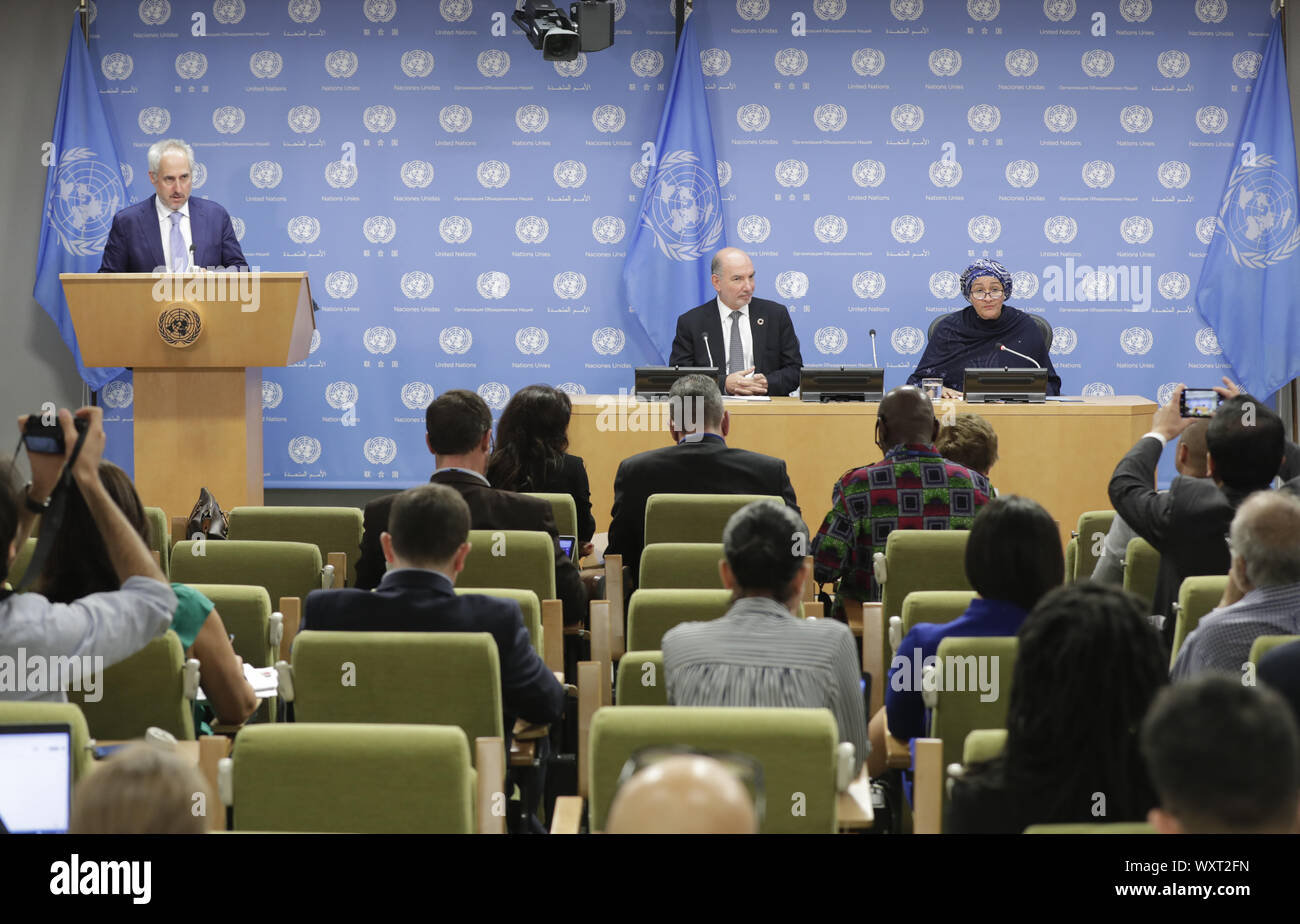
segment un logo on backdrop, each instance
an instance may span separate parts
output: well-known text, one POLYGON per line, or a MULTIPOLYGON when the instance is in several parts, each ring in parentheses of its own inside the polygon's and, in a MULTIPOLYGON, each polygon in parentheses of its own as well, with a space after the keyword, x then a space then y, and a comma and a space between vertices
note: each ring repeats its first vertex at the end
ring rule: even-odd
POLYGON ((336 410, 341 410, 351 406, 355 406, 359 396, 358 388, 355 384, 344 381, 339 381, 328 384, 325 391, 325 398, 329 406, 336 410))
POLYGON ((246 12, 244 0, 216 0, 213 4, 213 14, 219 23, 226 25, 237 24, 242 20, 246 12))
POLYGON ((325 69, 330 76, 336 78, 349 78, 356 73, 358 62, 356 54, 348 50, 342 49, 327 54, 325 61, 325 69))
POLYGON ((100 396, 105 406, 116 409, 122 409, 131 405, 133 400, 133 385, 119 380, 115 380, 106 384, 100 391, 100 396))
POLYGON ((1125 353, 1129 355, 1144 355, 1152 348, 1154 340, 1152 332, 1148 329, 1143 327, 1131 327, 1122 331, 1120 335, 1120 344, 1125 353))
POLYGON ((886 64, 886 58, 884 52, 875 48, 861 48, 854 52, 851 59, 853 69, 859 76, 868 77, 878 76, 883 70, 886 64))
POLYGON ((101 71, 107 80, 124 80, 130 77, 133 71, 134 64, 133 59, 129 54, 115 52, 104 56, 101 60, 101 71))
POLYGON ((381 326, 368 328, 363 334, 363 344, 366 350, 372 354, 379 355, 385 355, 392 352, 395 347, 397 340, 395 331, 389 327, 381 326))
POLYGON ((1149 218, 1142 216, 1129 216, 1122 220, 1120 230, 1122 238, 1129 244, 1138 244, 1147 243, 1153 235, 1153 223, 1149 218))
POLYGON ((439 113, 439 123, 443 130, 452 133, 463 133, 469 128, 472 122, 472 112, 469 107, 457 104, 452 104, 441 109, 439 113))
POLYGON ((761 243, 767 240, 771 231, 770 221, 766 217, 759 215, 748 215, 740 218, 737 224, 737 234, 743 242, 750 244, 761 243))
POLYGON ((392 107, 385 105, 375 105, 365 109, 363 113, 363 122, 368 131, 372 133, 389 133, 396 124, 396 113, 392 107))
POLYGON ((720 48, 709 48, 700 53, 702 73, 706 76, 715 77, 724 75, 729 71, 731 64, 731 56, 727 50, 720 48))
POLYGON ((640 49, 632 53, 630 61, 630 66, 633 72, 637 77, 645 79, 657 76, 662 71, 664 64, 664 57, 659 51, 651 49, 640 49))
POLYGON ((1085 163, 1082 169, 1082 178, 1086 186, 1094 189, 1107 188, 1113 183, 1115 176, 1115 168, 1112 163, 1102 160, 1093 160, 1085 163))
POLYGON ((317 329, 313 331, 309 348, 309 353, 315 353, 321 345, 322 340, 320 330, 317 329))
POLYGON ((565 271, 556 275, 553 280, 553 290, 559 299, 572 300, 582 297, 585 293, 587 288, 587 278, 581 273, 573 271, 565 271))
POLYGON ((1185 52, 1178 50, 1167 50, 1157 55, 1157 69, 1163 77, 1173 79, 1185 77, 1190 68, 1190 58, 1185 52))
POLYGON ((524 216, 517 221, 515 227, 515 235, 521 243, 530 244, 537 244, 545 241, 549 233, 549 224, 545 219, 539 216, 524 216))
POLYGON ((924 122, 924 113, 921 107, 913 104, 902 104, 892 107, 890 117, 891 123, 896 130, 902 132, 914 132, 920 129, 924 122))
POLYGON ((1007 293, 1008 299, 1014 294, 1019 299, 1032 298, 1038 291, 1040 282, 1037 276, 1031 272, 1025 271, 1017 271, 1012 273, 1012 284, 1007 293))
POLYGON ((776 53, 774 63, 777 71, 783 76, 790 77, 802 75, 806 71, 808 64, 808 55, 803 51, 796 48, 785 48, 776 53))
POLYGON ((857 273, 851 281, 852 290, 861 299, 875 300, 880 298, 886 290, 886 277, 880 272, 867 270, 857 273))
POLYGON ((1044 224, 1044 235, 1049 242, 1058 245, 1073 241, 1078 231, 1077 222, 1071 217, 1064 215, 1048 217, 1044 224))
POLYGON ((386 465, 394 461, 397 451, 397 443, 389 437, 377 436, 366 440, 363 446, 363 455, 369 464, 386 465))
POLYGON ((288 11, 290 18, 296 23, 304 24, 314 22, 319 16, 321 9, 319 0, 289 0, 288 11))
POLYGON ((508 183, 510 176, 510 168, 505 162, 497 160, 489 160, 479 164, 476 170, 477 179, 484 188, 502 188, 508 183))
POLYGON ((814 14, 823 21, 837 21, 843 17, 847 8, 846 0, 814 0, 814 14))
POLYGON ((819 352, 825 355, 837 355, 843 352, 849 342, 847 332, 844 328, 833 326, 827 326, 817 330, 814 335, 814 345, 819 352))
POLYGON ((578 383, 568 382, 564 382, 555 386, 557 390, 565 393, 571 396, 579 396, 587 394, 586 388, 578 383))
POLYGON ((277 383, 263 379, 262 388, 262 407, 266 410, 271 410, 277 408, 283 400, 283 387, 277 383))
POLYGON ((1197 0, 1195 7, 1196 15, 1201 22, 1208 24, 1214 24, 1221 23, 1227 15, 1228 7, 1226 0, 1197 0))
POLYGON ((435 287, 435 282, 432 275, 423 271, 411 271, 402 275, 400 282, 400 287, 403 294, 407 299, 413 300, 426 299, 431 295, 435 287))
POLYGON ((549 334, 543 329, 534 325, 517 330, 515 337, 515 345, 520 353, 526 355, 538 355, 544 352, 549 344, 549 334))
POLYGON ((868 188, 878 188, 885 179, 886 171, 884 164, 877 160, 871 159, 864 159, 855 163, 851 169, 851 173, 854 181, 859 187, 868 188))
POLYGON ((1077 123, 1077 113, 1074 107, 1064 104, 1054 104, 1044 109, 1044 124, 1052 133, 1069 133, 1074 129, 1077 123))
POLYGON ((287 227, 288 236, 296 243, 303 244, 315 242, 320 235, 320 222, 312 216, 297 216, 289 220, 287 227))
POLYGON ((1152 13, 1152 0, 1120 0, 1119 9, 1122 17, 1128 22, 1146 22, 1152 13))
POLYGON ((778 163, 775 168, 775 176, 780 185, 787 188, 795 188, 803 186, 809 176, 809 169, 807 163, 801 160, 793 159, 786 159, 778 163))
POLYGON ((502 383, 496 382, 489 382, 482 385, 476 391, 491 410, 502 410, 508 402, 511 393, 508 387, 502 383))
POLYGON ((1153 122, 1152 109, 1142 105, 1130 105, 1122 109, 1120 115, 1120 122, 1125 131, 1131 133, 1144 133, 1149 130, 1153 122))
POLYGON ((137 120, 138 127, 146 134, 163 134, 170 126, 170 113, 164 107, 151 106, 140 110, 137 120))
POLYGON ((142 23, 148 26, 158 26, 168 21, 171 14, 171 6, 167 0, 142 0, 138 8, 138 14, 142 23))
POLYGON ((404 407, 410 410, 417 411, 425 411, 435 398, 433 386, 426 382, 412 382, 404 384, 400 392, 400 399, 404 407))
POLYGON ((355 183, 358 176, 358 171, 355 164, 342 161, 335 161, 327 164, 324 174, 327 182, 332 188, 349 188, 355 183))
POLYGON ((363 233, 367 240, 374 244, 382 243, 386 244, 392 241, 395 236, 396 230, 395 220, 387 216, 377 215, 366 218, 363 222, 363 233))
POLYGON ((586 53, 579 52, 577 57, 571 61, 556 61, 552 62, 555 70, 559 76, 572 78, 579 76, 585 72, 587 66, 586 53))
POLYGON ((592 121, 595 128, 602 133, 617 133, 624 127, 626 119, 625 112, 622 107, 611 104, 603 104, 593 109, 592 121))
POLYGON ((231 218, 232 226, 236 236, 237 240, 242 242, 245 232, 245 222, 240 218, 233 216, 231 218))
POLYGON ((625 234, 625 222, 617 216, 601 216, 594 220, 592 226, 592 236, 599 244, 611 245, 620 242, 625 234))
POLYGON ((767 107, 759 104, 746 104, 737 109, 737 121, 740 128, 747 132, 760 132, 766 129, 770 123, 770 113, 767 107))
POLYGON ((939 271, 929 276, 929 289, 934 298, 947 299, 957 298, 960 294, 960 281, 958 275, 951 271, 939 271))
POLYGON ((290 129, 296 133, 305 134, 316 131, 320 124, 320 112, 316 107, 305 105, 291 107, 287 116, 287 122, 290 129))
POLYGON ((956 75, 961 69, 962 61, 961 55, 957 50, 949 48, 942 48, 931 51, 928 61, 929 67, 934 76, 949 77, 956 75))
POLYGON ((996 217, 988 215, 980 215, 968 220, 968 235, 974 243, 987 244, 995 241, 1000 237, 1001 229, 1000 222, 996 217))
POLYGON ((245 125, 246 117, 243 109, 235 106, 222 106, 213 111, 212 124, 217 131, 222 134, 234 134, 240 132, 245 125))
POLYGON ((715 161, 718 180, 720 187, 726 187, 730 180, 732 175, 732 169, 729 162, 721 160, 715 161))
POLYGON ((777 292, 785 299, 797 299, 805 297, 809 288, 809 280, 807 275, 800 271, 789 270, 779 273, 773 282, 777 292))
POLYGON ((650 168, 639 159, 632 164, 629 170, 629 176, 632 182, 639 188, 644 188, 648 180, 650 168))
POLYGON ((916 243, 924 236, 925 228, 924 222, 918 215, 902 215, 894 218, 891 223, 891 235, 900 243, 916 243))
POLYGON ((1054 22, 1064 22, 1073 19, 1077 11, 1075 0, 1044 0, 1043 6, 1044 12, 1048 19, 1054 22))
POLYGON ((483 77, 494 78, 504 76, 510 69, 510 56, 506 51, 498 49, 490 49, 480 53, 477 58, 477 69, 483 77))
POLYGON ((320 442, 314 438, 306 435, 293 438, 288 444, 288 453, 292 461, 302 465, 315 463, 320 457, 322 448, 320 442))
POLYGON ((472 345, 473 340, 471 332, 467 328, 460 326, 444 328, 440 333, 438 340, 440 348, 448 355, 462 355, 468 351, 472 345))
POLYGON ((823 104, 816 107, 813 116, 814 122, 819 130, 825 132, 832 131, 837 132, 844 128, 848 117, 846 108, 838 104, 823 104))
POLYGON ((283 169, 279 163, 272 161, 260 161, 251 165, 249 173, 250 180, 254 186, 260 189, 276 188, 283 179, 283 169))
POLYGON ((1114 68, 1114 56, 1108 51, 1100 49, 1094 49, 1085 52, 1081 59, 1081 67, 1085 75, 1091 78, 1097 78, 1109 76, 1114 68))
POLYGON ((992 21, 999 15, 1000 9, 999 0, 967 0, 967 8, 968 14, 974 21, 992 21))
POLYGON ((1052 345, 1049 352, 1055 355, 1071 355, 1076 348, 1078 341, 1077 333, 1074 329, 1066 327, 1054 327, 1052 331, 1052 345))
POLYGON ((1237 77, 1244 79, 1253 79, 1258 76, 1259 68, 1262 62, 1262 56, 1256 51, 1244 51, 1236 54, 1232 60, 1232 68, 1237 77))
POLYGON ((593 347, 598 354, 607 356, 618 355, 624 349, 626 342, 626 336, 623 331, 615 327, 602 327, 594 331, 591 339, 593 347))
POLYGON ((516 126, 522 131, 529 133, 539 133, 547 127, 549 120, 549 113, 545 107, 535 104, 527 104, 517 109, 515 117, 516 126))
POLYGON ((1195 228, 1195 233, 1198 240, 1205 245, 1209 245, 1215 232, 1217 224, 1217 216, 1207 216, 1197 220, 1195 228))
POLYGON ((1157 390, 1157 405, 1163 407, 1169 403, 1178 384, 1177 382, 1168 382, 1159 386, 1157 390))
POLYGON ((1038 55, 1030 49, 1018 48, 1007 53, 1004 59, 1004 65, 1009 74, 1014 77, 1025 77, 1032 76, 1038 68, 1038 55))
POLYGON ((1081 390, 1081 396, 1086 397, 1113 397, 1115 393, 1114 387, 1105 382, 1092 382, 1084 385, 1081 390))
POLYGON ((737 0, 736 7, 738 15, 746 21, 762 21, 768 14, 770 9, 769 0, 737 0))
POLYGON ((446 22, 465 22, 473 12, 473 0, 440 0, 439 8, 440 14, 446 22))
POLYGON ((721 236, 723 229, 723 214, 720 190, 711 177, 700 168, 698 158, 692 151, 676 150, 667 153, 659 162, 653 188, 647 195, 648 208, 641 222, 654 234, 657 247, 668 258, 675 261, 692 261, 709 252, 721 236))
POLYGON ((339 270, 331 272, 326 276, 324 285, 327 293, 331 298, 338 300, 351 298, 356 294, 358 287, 357 277, 351 272, 339 270))
POLYGON ((1182 161, 1167 161, 1160 164, 1157 170, 1157 177, 1162 186, 1168 189, 1180 189, 1185 188, 1190 179, 1190 166, 1182 161))
POLYGON ((506 273, 499 271, 488 271, 479 275, 476 281, 476 288, 481 297, 492 300, 498 300, 505 297, 510 292, 510 278, 506 273))
POLYGON ((962 166, 956 161, 941 161, 932 162, 928 171, 930 180, 934 186, 941 188, 951 188, 959 184, 963 175, 962 166))
MULTIPOLYGON (((206 170, 201 163, 194 164, 194 176, 192 180, 192 188, 200 188, 206 178, 206 170)), ((134 172, 132 167, 124 163, 119 163, 119 166, 124 186, 129 189, 133 181, 134 172)))
POLYGON ((587 168, 582 162, 570 159, 558 162, 553 169, 553 176, 555 181, 561 188, 574 189, 581 187, 587 179, 587 168))
POLYGON ((1204 327, 1197 331, 1194 338, 1196 349, 1203 355, 1222 355, 1222 350, 1214 330, 1210 327, 1204 327))
POLYGON ((925 343, 925 335, 919 328, 912 326, 905 326, 894 329, 890 336, 890 343, 895 352, 904 355, 910 355, 920 352, 925 343))
POLYGON ((924 0, 890 0, 890 10, 895 19, 901 21, 913 21, 919 18, 924 9, 924 0))
POLYGON ((1190 291, 1190 279, 1186 274, 1179 272, 1169 272, 1160 275, 1157 281, 1157 288, 1163 298, 1170 300, 1184 299, 1190 291))
POLYGON ((404 162, 400 169, 400 177, 404 185, 409 188, 425 188, 429 186, 434 178, 435 172, 433 165, 427 161, 419 160, 404 162))
POLYGON ((250 55, 249 64, 250 71, 255 78, 262 79, 268 79, 276 77, 281 73, 283 65, 283 59, 278 53, 268 50, 263 50, 250 55))
POLYGON ((439 222, 439 234, 446 243, 455 244, 462 244, 468 241, 472 234, 472 223, 469 218, 462 216, 447 216, 439 222))
POLYGON ((1198 129, 1204 134, 1221 134, 1226 128, 1230 119, 1225 108, 1217 106, 1206 106, 1198 109, 1195 115, 1195 119, 1198 129))
POLYGON ((397 7, 397 0, 364 0, 363 7, 364 14, 368 20, 374 23, 382 23, 390 21, 396 13, 397 7))
POLYGON ((425 78, 433 71, 435 63, 434 56, 428 51, 421 49, 413 49, 402 54, 400 61, 400 66, 405 75, 412 78, 425 78))
POLYGON ((966 116, 968 123, 972 130, 979 132, 991 132, 997 129, 1000 124, 1001 116, 999 107, 988 104, 978 104, 969 108, 966 116))

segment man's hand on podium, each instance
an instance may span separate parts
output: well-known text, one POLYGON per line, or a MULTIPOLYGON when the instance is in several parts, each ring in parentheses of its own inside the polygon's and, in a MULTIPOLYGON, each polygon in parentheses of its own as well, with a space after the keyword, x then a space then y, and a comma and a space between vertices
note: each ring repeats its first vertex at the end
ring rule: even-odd
POLYGON ((733 395, 767 395, 767 380, 765 376, 755 372, 755 366, 750 368, 728 375, 725 381, 725 393, 733 395))

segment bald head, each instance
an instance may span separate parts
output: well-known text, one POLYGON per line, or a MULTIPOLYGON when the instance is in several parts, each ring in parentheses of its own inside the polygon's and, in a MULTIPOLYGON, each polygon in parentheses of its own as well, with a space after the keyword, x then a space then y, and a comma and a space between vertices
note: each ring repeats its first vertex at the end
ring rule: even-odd
POLYGON ((1252 494, 1237 510, 1230 528, 1234 569, 1244 567, 1245 576, 1252 587, 1273 587, 1300 583, 1300 500, 1286 491, 1263 490, 1252 494))
POLYGON ((757 834, 758 824, 753 801, 745 787, 728 769, 715 759, 698 755, 681 755, 667 758, 639 771, 618 790, 610 807, 606 830, 613 834, 757 834))
POLYGON ((1206 435, 1209 425, 1207 420, 1195 420, 1180 436, 1179 448, 1176 452, 1176 467, 1181 475, 1190 477, 1203 478, 1207 476, 1207 454, 1206 435))
POLYGON ((711 281, 721 303, 732 310, 741 310, 749 304, 754 294, 755 282, 755 270, 750 257, 742 250, 731 246, 720 250, 715 254, 711 263, 711 281))
POLYGON ((885 452, 900 444, 932 444, 937 437, 939 428, 930 399, 916 386, 904 385, 891 390, 884 398, 877 412, 878 443, 885 452))

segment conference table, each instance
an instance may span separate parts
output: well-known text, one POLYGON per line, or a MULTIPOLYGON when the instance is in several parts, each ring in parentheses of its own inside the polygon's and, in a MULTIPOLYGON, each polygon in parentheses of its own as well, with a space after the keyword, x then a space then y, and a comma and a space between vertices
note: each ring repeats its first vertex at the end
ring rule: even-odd
MULTIPOLYGON (((1156 404, 1140 396, 1082 397, 1036 404, 973 404, 943 400, 935 403, 937 417, 969 411, 986 418, 999 436, 999 459, 990 472, 990 480, 999 493, 1029 496, 1043 505, 1057 522, 1064 545, 1083 511, 1110 508, 1106 487, 1116 463, 1150 427, 1156 404)), ((880 461, 882 454, 874 444, 877 403, 849 402, 818 404, 787 397, 760 401, 725 399, 730 418, 729 445, 783 458, 806 523, 815 532, 830 507, 832 486, 847 470, 880 461)), ((670 444, 666 402, 639 401, 628 395, 575 395, 569 431, 570 452, 584 459, 591 487, 591 496, 597 531, 608 530, 615 474, 620 461, 631 455, 670 444)))

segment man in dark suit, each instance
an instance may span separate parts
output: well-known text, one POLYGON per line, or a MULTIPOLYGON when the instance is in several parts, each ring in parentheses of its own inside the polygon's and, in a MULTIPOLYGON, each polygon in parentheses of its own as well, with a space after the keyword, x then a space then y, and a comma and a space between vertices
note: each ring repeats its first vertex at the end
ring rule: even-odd
MULTIPOLYGON (((453 390, 443 393, 426 410, 427 443, 437 462, 430 482, 454 488, 469 506, 471 529, 547 531, 555 544, 556 592, 563 604, 565 624, 581 624, 587 607, 587 595, 577 568, 558 547, 558 531, 550 504, 545 500, 491 487, 484 473, 491 453, 491 413, 483 399, 471 391, 453 390)), ((361 555, 357 565, 357 587, 365 591, 380 585, 386 565, 380 538, 388 523, 395 494, 376 499, 365 507, 361 555)))
POLYGON ((1230 394, 1229 389, 1216 389, 1225 398, 1213 415, 1206 433, 1207 479, 1176 478, 1167 492, 1155 491, 1156 466, 1165 445, 1184 431, 1195 419, 1180 416, 1180 399, 1185 386, 1178 385, 1168 403, 1154 414, 1152 427, 1116 466, 1109 485, 1109 497, 1118 515, 1162 554, 1153 611, 1165 617, 1163 633, 1167 646, 1172 643, 1175 622, 1172 611, 1183 579, 1194 575, 1227 575, 1232 560, 1225 539, 1237 508, 1253 492, 1268 489, 1283 460, 1284 437, 1281 419, 1261 402, 1247 394, 1230 394))
POLYGON ((153 144, 148 151, 149 176, 157 195, 122 209, 115 215, 104 249, 99 272, 120 273, 151 273, 157 270, 180 272, 198 267, 226 268, 239 267, 247 269, 247 264, 226 209, 211 200, 190 198, 194 161, 192 148, 181 139, 167 139, 153 144))
POLYGON ((635 584, 644 543, 645 511, 649 496, 661 493, 723 494, 754 494, 780 496, 796 514, 800 513, 784 460, 725 445, 730 422, 715 381, 704 375, 686 375, 676 381, 670 390, 671 418, 670 433, 675 445, 641 453, 621 461, 616 474, 607 554, 621 554, 635 584))
POLYGON ((460 494, 449 486, 433 484, 416 487, 390 498, 388 527, 378 537, 385 559, 392 565, 374 592, 352 589, 313 591, 305 598, 303 629, 324 630, 442 632, 490 632, 495 640, 499 658, 507 749, 516 718, 543 724, 559 720, 565 703, 564 688, 533 649, 517 602, 480 595, 458 596, 453 586, 469 552, 470 509, 460 494))
POLYGON ((716 366, 720 368, 719 387, 724 394, 786 396, 798 388, 802 363, 798 340, 787 309, 778 303, 753 297, 755 286, 755 271, 749 256, 738 248, 725 248, 715 255, 711 264, 713 286, 718 293, 717 298, 679 316, 669 364, 673 366, 716 366))

